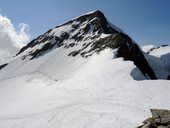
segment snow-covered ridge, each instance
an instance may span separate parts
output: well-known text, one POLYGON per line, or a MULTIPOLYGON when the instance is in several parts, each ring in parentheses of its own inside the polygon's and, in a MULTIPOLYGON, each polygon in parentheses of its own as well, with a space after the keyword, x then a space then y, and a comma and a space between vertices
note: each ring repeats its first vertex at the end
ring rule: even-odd
POLYGON ((152 45, 148 45, 144 46, 141 46, 142 50, 147 53, 151 50, 156 48, 156 46, 152 45))

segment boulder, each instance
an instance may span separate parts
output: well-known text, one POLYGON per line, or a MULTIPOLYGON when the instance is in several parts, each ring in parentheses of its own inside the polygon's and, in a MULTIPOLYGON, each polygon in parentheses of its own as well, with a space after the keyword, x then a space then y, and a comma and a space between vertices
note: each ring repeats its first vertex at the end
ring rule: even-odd
POLYGON ((155 123, 160 124, 165 124, 163 125, 170 124, 170 110, 160 109, 151 109, 152 117, 153 118, 154 118, 155 123))
POLYGON ((170 128, 170 110, 162 109, 151 109, 150 112, 151 110, 152 117, 150 117, 143 121, 144 124, 143 125, 138 127, 139 128, 170 128))

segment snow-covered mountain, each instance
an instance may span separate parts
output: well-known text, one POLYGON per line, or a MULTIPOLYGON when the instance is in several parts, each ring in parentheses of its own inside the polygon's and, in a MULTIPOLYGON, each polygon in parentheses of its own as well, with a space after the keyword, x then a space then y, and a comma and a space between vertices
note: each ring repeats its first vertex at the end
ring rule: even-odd
POLYGON ((0 128, 57 128, 107 128, 125 128, 132 128, 138 126, 149 114, 149 108, 170 108, 170 102, 168 99, 170 95, 169 91, 170 87, 170 81, 166 80, 170 74, 169 67, 169 59, 170 49, 169 45, 161 49, 150 50, 148 47, 147 53, 143 52, 139 46, 125 33, 122 30, 108 22, 103 13, 99 11, 95 11, 73 19, 66 23, 51 29, 42 35, 33 40, 26 46, 22 48, 14 58, 5 62, 0 68, 0 128), (160 50, 159 56, 155 50, 160 50), (149 80, 152 79, 161 79, 163 80, 149 80))
POLYGON ((21 49, 17 55, 23 56, 22 57, 23 61, 19 61, 19 63, 21 62, 25 62, 26 59, 32 60, 40 57, 54 50, 64 49, 60 52, 65 52, 62 54, 68 54, 65 56, 77 57, 75 56, 80 56, 84 58, 86 58, 94 54, 95 53, 99 53, 104 50, 108 48, 110 49, 114 49, 118 48, 116 55, 116 57, 122 57, 126 60, 130 60, 134 61, 134 63, 140 70, 143 74, 143 75, 148 76, 152 79, 157 79, 151 67, 150 67, 143 54, 137 45, 132 39, 121 31, 121 30, 109 23, 102 13, 99 11, 95 11, 95 12, 87 14, 84 15, 70 21, 53 29, 51 29, 44 34, 40 36, 32 41, 26 46, 21 49))

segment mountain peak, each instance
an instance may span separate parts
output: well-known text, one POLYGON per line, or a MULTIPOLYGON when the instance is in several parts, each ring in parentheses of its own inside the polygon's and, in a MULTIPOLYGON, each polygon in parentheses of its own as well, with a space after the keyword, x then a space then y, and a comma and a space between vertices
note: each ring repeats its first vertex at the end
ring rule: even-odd
POLYGON ((93 28, 96 30, 94 31, 99 31, 100 35, 102 33, 108 34, 118 32, 116 28, 115 30, 113 26, 112 28, 112 24, 111 26, 110 24, 107 20, 103 13, 101 11, 97 10, 90 12, 77 17, 61 25, 54 27, 57 28, 67 25, 72 24, 73 24, 73 28, 74 27, 77 27, 75 26, 74 25, 75 22, 78 22, 81 26, 81 24, 88 23, 87 29, 88 28, 90 27, 88 27, 90 24, 97 27, 93 28))
POLYGON ((42 35, 37 38, 33 40, 26 46, 21 49, 17 55, 24 52, 23 57, 22 55, 22 60, 29 58, 30 60, 38 58, 43 55, 54 50, 61 49, 69 56, 73 57, 78 56, 80 56, 84 58, 91 56, 96 53, 99 53, 105 49, 109 48, 110 49, 118 49, 117 53, 117 57, 122 57, 126 60, 130 60, 134 62, 134 63, 141 71, 144 75, 147 74, 153 79, 157 79, 154 73, 147 62, 139 48, 129 36, 119 30, 109 23, 102 12, 97 10, 93 12, 85 14, 76 18, 75 18, 64 24, 51 29, 42 35))
MULTIPOLYGON (((58 44, 57 47, 63 45, 63 42, 66 40, 71 39, 69 40, 74 40, 74 44, 79 44, 75 42, 79 42, 86 41, 92 42, 92 41, 97 39, 98 37, 99 39, 102 34, 111 34, 118 33, 118 31, 116 29, 112 28, 102 12, 98 10, 91 12, 80 16, 69 21, 65 23, 47 31, 47 32, 33 40, 26 46, 21 49, 17 55, 25 51, 26 49, 31 48, 39 44, 46 44, 43 42, 50 42, 50 40, 53 40, 55 42, 47 46, 51 48, 50 49, 58 44), (60 42, 59 44, 56 42, 60 42)), ((70 46, 70 42, 67 47, 67 44, 64 44, 66 49, 67 48, 70 46)), ((46 45, 45 48, 47 47, 46 45)))
POLYGON ((97 10, 90 12, 82 15, 74 19, 81 20, 79 19, 84 19, 85 17, 88 18, 96 18, 94 17, 99 18, 105 18, 106 19, 104 15, 101 11, 97 10))

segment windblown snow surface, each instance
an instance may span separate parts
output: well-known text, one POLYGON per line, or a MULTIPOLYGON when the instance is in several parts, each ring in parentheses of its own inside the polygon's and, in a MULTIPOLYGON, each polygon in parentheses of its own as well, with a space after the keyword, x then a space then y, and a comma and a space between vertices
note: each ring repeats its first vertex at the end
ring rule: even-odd
POLYGON ((62 49, 56 49, 46 55, 30 61, 29 59, 21 62, 20 56, 11 61, 7 68, 1 69, 0 74, 0 128, 133 128, 141 124, 142 121, 150 115, 149 108, 163 108, 170 109, 170 92, 169 94, 170 86, 170 81, 166 80, 149 80, 137 81, 133 79, 133 75, 142 79, 143 77, 139 70, 137 70, 134 64, 130 61, 125 61, 121 58, 114 58, 115 50, 106 49, 98 55, 96 54, 84 60, 81 56, 72 57, 68 57, 66 52, 62 52, 62 49), (19 69, 14 66, 19 65, 19 69), (135 72, 132 70, 136 69, 135 72))

